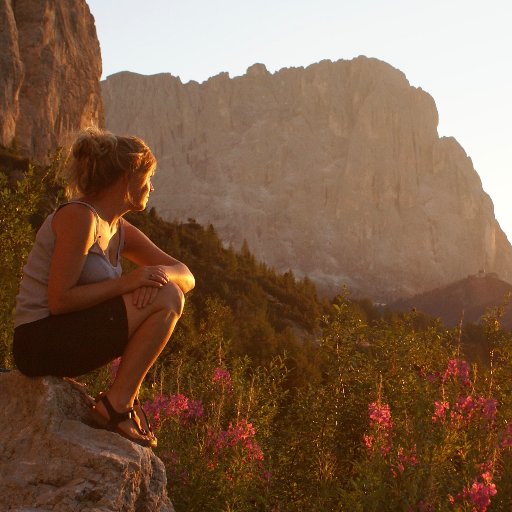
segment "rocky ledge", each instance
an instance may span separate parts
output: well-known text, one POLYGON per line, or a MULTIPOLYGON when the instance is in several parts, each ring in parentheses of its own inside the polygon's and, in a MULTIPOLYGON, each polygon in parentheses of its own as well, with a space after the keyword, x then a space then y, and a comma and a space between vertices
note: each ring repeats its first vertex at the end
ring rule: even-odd
POLYGON ((0 509, 20 512, 45 511, 61 512, 108 511, 163 512, 174 511, 166 492, 166 475, 163 463, 150 449, 141 447, 114 433, 92 428, 87 423, 90 398, 85 391, 63 379, 49 377, 33 379, 25 377, 16 371, 0 374, 0 408, 3 412, 3 424, 0 433, 0 509))

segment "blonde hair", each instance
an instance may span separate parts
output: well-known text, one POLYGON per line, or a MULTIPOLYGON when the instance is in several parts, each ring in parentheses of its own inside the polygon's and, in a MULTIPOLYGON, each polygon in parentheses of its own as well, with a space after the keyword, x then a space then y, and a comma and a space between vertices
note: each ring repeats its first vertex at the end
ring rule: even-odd
POLYGON ((133 136, 117 136, 109 132, 94 128, 88 128, 79 134, 72 146, 63 174, 67 182, 66 193, 67 198, 75 198, 81 195, 94 195, 116 182, 119 178, 136 174, 145 174, 156 167, 156 160, 150 149, 140 138, 133 136))

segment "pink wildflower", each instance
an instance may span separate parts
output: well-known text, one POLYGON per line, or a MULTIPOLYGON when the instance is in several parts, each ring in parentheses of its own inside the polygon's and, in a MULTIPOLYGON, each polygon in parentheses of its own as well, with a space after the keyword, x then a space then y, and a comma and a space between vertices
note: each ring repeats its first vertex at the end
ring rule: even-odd
POLYGON ((229 391, 232 391, 232 381, 231 376, 228 370, 223 369, 217 366, 214 371, 212 378, 212 381, 217 384, 229 391))
POLYGON ((366 433, 363 437, 366 448, 371 451, 372 449, 373 451, 374 437, 371 435, 366 435, 366 433))
POLYGON ((376 402, 369 403, 368 409, 370 420, 370 426, 378 430, 387 431, 391 430, 393 426, 391 418, 391 413, 390 408, 388 404, 380 404, 376 402))
POLYGON ((497 408, 497 401, 492 398, 485 398, 481 396, 474 398, 470 395, 466 396, 461 395, 458 399, 453 408, 451 415, 452 424, 460 424, 464 423, 466 425, 470 423, 474 417, 482 419, 490 423, 494 421, 495 419, 497 408))
POLYGON ((458 377, 459 382, 464 386, 470 386, 469 373, 469 367, 468 363, 464 360, 454 359, 449 360, 447 368, 444 373, 442 381, 445 382, 452 377, 456 381, 458 377))
POLYGON ((202 402, 199 400, 192 400, 182 394, 177 394, 166 396, 157 393, 153 399, 145 402, 144 407, 146 411, 153 419, 155 425, 155 429, 158 429, 162 421, 169 418, 173 418, 185 423, 193 420, 202 418, 204 413, 202 402))
POLYGON ((188 399, 185 395, 181 394, 170 395, 168 404, 166 410, 167 416, 173 416, 177 417, 183 412, 188 410, 188 399))
POLYGON ((169 398, 161 394, 157 394, 152 400, 149 400, 144 403, 143 406, 145 410, 153 419, 155 429, 158 429, 162 420, 166 417, 166 412, 169 402, 169 398))
POLYGON ((382 404, 378 402, 373 402, 368 405, 369 423, 370 428, 374 430, 375 435, 365 436, 364 441, 366 446, 370 451, 374 451, 374 442, 378 445, 382 455, 389 455, 391 448, 391 440, 390 438, 393 425, 390 408, 388 404, 382 404))
POLYGON ((245 453, 245 462, 255 461, 260 462, 264 459, 264 454, 259 445, 254 438, 256 433, 252 424, 248 423, 246 419, 242 419, 237 421, 234 425, 230 422, 228 429, 215 433, 209 428, 207 434, 207 444, 212 448, 215 455, 217 456, 225 452, 230 449, 242 448, 245 453))
POLYGON ((509 423, 505 429, 501 443, 501 447, 504 448, 511 448, 512 446, 512 423, 509 423))
POLYGON ((489 423, 495 420, 497 409, 497 400, 492 398, 478 397, 478 403, 482 415, 489 423))
POLYGON ((448 499, 452 505, 456 502, 465 499, 471 501, 474 512, 486 512, 490 504, 492 496, 497 495, 497 490, 495 485, 492 481, 492 462, 490 461, 482 465, 482 472, 480 476, 476 478, 470 487, 465 487, 462 492, 457 494, 455 497, 448 495, 448 499))
POLYGON ((203 405, 201 400, 193 400, 189 399, 188 404, 187 419, 199 419, 203 418, 204 414, 204 410, 203 405))
POLYGON ((418 464, 418 461, 416 455, 416 446, 414 445, 411 450, 407 454, 403 447, 399 447, 397 451, 397 458, 398 462, 397 465, 397 469, 402 473, 405 469, 407 465, 414 466, 418 464))
POLYGON ((492 478, 487 472, 482 475, 483 482, 474 481, 471 487, 464 489, 464 495, 471 500, 477 512, 485 512, 490 504, 491 500, 491 497, 497 494, 497 492, 495 484, 491 482, 492 478))
POLYGON ((449 403, 444 401, 437 401, 434 403, 435 409, 434 413, 432 416, 432 420, 433 422, 442 421, 445 419, 445 414, 448 409, 449 409, 449 403))

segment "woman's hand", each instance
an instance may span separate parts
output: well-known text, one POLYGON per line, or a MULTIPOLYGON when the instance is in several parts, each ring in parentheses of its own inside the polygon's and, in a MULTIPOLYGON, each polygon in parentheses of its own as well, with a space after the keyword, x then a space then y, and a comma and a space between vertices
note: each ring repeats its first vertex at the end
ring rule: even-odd
POLYGON ((132 292, 132 302, 134 306, 138 309, 142 309, 153 302, 158 294, 159 288, 146 286, 138 288, 132 292))
POLYGON ((141 266, 123 276, 128 283, 129 291, 135 291, 139 289, 148 287, 157 289, 168 283, 169 280, 164 267, 159 265, 154 266, 141 266))

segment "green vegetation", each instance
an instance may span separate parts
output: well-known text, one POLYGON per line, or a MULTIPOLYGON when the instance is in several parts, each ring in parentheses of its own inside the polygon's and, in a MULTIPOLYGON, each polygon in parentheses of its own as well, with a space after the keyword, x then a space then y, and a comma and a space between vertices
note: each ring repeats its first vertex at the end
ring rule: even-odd
MULTIPOLYGON (((188 295, 185 313, 171 340, 146 381, 141 394, 159 437, 157 453, 166 465, 170 495, 177 511, 432 511, 508 510, 512 509, 512 335, 500 328, 501 309, 488 314, 479 325, 448 330, 440 322, 415 312, 405 315, 378 311, 369 300, 353 301, 343 292, 331 302, 319 300, 309 279, 297 280, 291 272, 280 274, 255 260, 245 245, 240 252, 222 246, 212 226, 203 227, 191 220, 186 223, 166 223, 153 211, 128 218, 165 250, 187 263, 197 278, 197 287, 188 295), (474 350, 470 364, 464 350, 474 350)), ((12 367, 9 354, 12 335, 11 318, 22 263, 31 245, 36 228, 61 195, 53 174, 58 161, 48 168, 33 168, 24 179, 13 185, 0 173, 0 249, 2 253, 0 355, 4 365, 12 367)), ((94 391, 104 388, 112 377, 108 368, 83 377, 94 391)))

